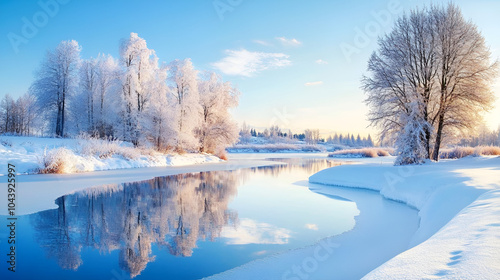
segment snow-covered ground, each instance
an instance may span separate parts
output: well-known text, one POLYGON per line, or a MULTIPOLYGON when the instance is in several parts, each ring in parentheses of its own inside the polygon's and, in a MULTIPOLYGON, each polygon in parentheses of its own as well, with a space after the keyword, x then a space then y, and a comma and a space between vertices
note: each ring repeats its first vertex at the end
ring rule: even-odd
POLYGON ((167 155, 155 152, 151 149, 137 149, 125 142, 105 141, 93 139, 42 138, 34 137, 0 136, 0 176, 6 174, 7 166, 8 162, 16 166, 16 173, 21 174, 33 174, 44 168, 44 155, 52 156, 52 158, 58 157, 64 160, 65 164, 64 168, 61 173, 71 173, 118 169, 128 168, 149 167, 174 166, 188 165, 206 163, 220 162, 220 158, 206 154, 171 154, 167 155))
POLYGON ((384 197, 403 202, 419 210, 420 225, 413 237, 408 250, 400 254, 366 275, 364 279, 433 279, 437 278, 460 279, 500 279, 500 157, 470 157, 457 160, 452 160, 407 167, 395 167, 388 163, 370 164, 356 164, 340 166, 321 171, 309 178, 310 183, 378 190, 384 197))

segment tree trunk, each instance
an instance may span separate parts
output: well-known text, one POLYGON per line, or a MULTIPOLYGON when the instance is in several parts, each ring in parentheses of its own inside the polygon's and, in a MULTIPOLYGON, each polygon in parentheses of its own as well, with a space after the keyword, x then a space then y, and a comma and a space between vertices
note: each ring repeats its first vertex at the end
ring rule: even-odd
POLYGON ((432 160, 439 161, 439 151, 441 143, 442 137, 442 133, 444 125, 444 113, 440 113, 438 123, 438 127, 436 135, 436 140, 434 148, 432 160))
POLYGON ((61 116, 62 108, 61 110, 61 105, 59 102, 58 107, 56 122, 56 135, 57 137, 61 137, 62 136, 61 125, 61 116))
POLYGON ((60 136, 63 137, 64 137, 64 133, 65 117, 65 95, 66 95, 65 91, 63 91, 62 100, 61 121, 61 125, 60 132, 61 132, 60 136))

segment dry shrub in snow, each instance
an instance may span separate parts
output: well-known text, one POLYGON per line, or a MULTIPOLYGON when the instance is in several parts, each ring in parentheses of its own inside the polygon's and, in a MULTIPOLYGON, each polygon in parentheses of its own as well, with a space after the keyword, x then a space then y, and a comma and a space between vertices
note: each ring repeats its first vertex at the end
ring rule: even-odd
POLYGON ((457 147, 449 149, 443 149, 440 154, 440 159, 458 159, 469 156, 500 156, 500 147, 494 146, 479 146, 477 147, 457 147))
POLYGON ((381 157, 386 156, 390 156, 394 153, 394 149, 390 148, 363 148, 359 149, 349 149, 336 151, 327 155, 330 157, 360 157, 373 158, 381 156, 381 157))
POLYGON ((55 173, 59 174, 66 173, 71 173, 75 171, 75 167, 74 164, 77 160, 75 154, 70 150, 69 149, 62 147, 55 149, 49 151, 45 151, 40 161, 42 167, 38 173, 46 174, 55 173))
POLYGON ((476 148, 476 154, 478 151, 479 155, 488 156, 500 156, 500 147, 496 146, 481 146, 476 148))
MULTIPOLYGON (((137 148, 132 147, 124 146, 121 141, 109 139, 108 140, 104 140, 92 138, 87 138, 79 143, 80 149, 80 154, 84 156, 89 156, 96 157, 100 159, 104 159, 112 157, 114 155, 119 155, 127 159, 138 159, 141 155, 141 151, 137 148)), ((145 149, 141 149, 145 152, 150 153, 145 149)))
POLYGON ((221 153, 216 156, 223 160, 226 160, 227 162, 228 158, 226 153, 221 153))

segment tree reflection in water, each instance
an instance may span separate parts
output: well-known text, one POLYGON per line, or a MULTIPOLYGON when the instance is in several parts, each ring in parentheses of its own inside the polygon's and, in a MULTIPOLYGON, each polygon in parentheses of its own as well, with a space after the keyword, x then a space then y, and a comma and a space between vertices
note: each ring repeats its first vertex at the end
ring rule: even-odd
POLYGON ((97 248, 103 255, 119 249, 119 262, 120 268, 130 274, 132 278, 140 274, 146 267, 148 263, 156 259, 152 254, 152 244, 155 243, 161 249, 167 250, 172 255, 186 257, 191 256, 198 240, 214 240, 219 237, 224 226, 231 225, 238 227, 238 214, 228 208, 228 203, 237 195, 237 187, 254 173, 276 176, 282 172, 293 172, 298 169, 307 170, 311 174, 339 163, 327 160, 301 160, 279 159, 287 164, 230 171, 207 172, 183 174, 157 178, 145 181, 96 187, 58 198, 56 202, 58 209, 43 211, 31 216, 35 228, 37 242, 45 249, 48 256, 55 258, 61 268, 75 270, 82 264, 81 251, 84 247, 97 248))

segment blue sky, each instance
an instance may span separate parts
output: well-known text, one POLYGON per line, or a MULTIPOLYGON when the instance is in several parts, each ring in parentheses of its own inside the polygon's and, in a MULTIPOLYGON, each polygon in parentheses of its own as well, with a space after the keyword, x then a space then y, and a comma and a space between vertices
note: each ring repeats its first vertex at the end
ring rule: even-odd
MULTIPOLYGON (((365 71, 368 57, 376 48, 376 38, 390 30, 393 20, 403 12, 431 1, 381 0, 347 1, 300 1, 288 0, 270 1, 252 0, 146 1, 117 0, 113 1, 96 1, 60 0, 26 1, 3 0, 0 4, 0 63, 0 96, 9 93, 16 97, 26 92, 33 79, 33 74, 48 49, 52 49, 62 40, 75 39, 81 44, 83 58, 96 57, 100 52, 118 57, 119 41, 134 31, 147 41, 149 47, 155 50, 161 61, 168 62, 175 59, 190 58, 199 70, 214 70, 236 85, 242 93, 239 106, 234 112, 236 119, 256 127, 264 127, 275 124, 298 132, 306 128, 319 128, 325 134, 335 131, 345 133, 350 132, 375 133, 366 120, 367 107, 363 103, 364 95, 360 87, 360 79, 365 71), (58 3, 56 11, 48 14, 39 3, 58 3), (36 24, 34 32, 23 33, 24 20, 36 24), (11 43, 13 33, 25 40, 17 45, 11 43)), ((500 35, 497 28, 500 24, 500 1, 456 1, 467 18, 473 20, 480 28, 495 58, 500 57, 500 35)), ((496 108, 485 116, 489 126, 496 129, 500 122, 500 102, 496 101, 496 108)), ((500 97, 500 83, 495 86, 496 95, 500 97)))

